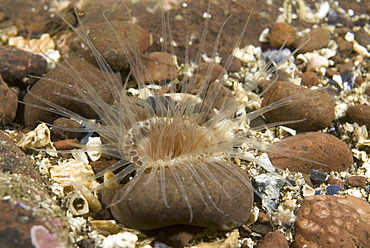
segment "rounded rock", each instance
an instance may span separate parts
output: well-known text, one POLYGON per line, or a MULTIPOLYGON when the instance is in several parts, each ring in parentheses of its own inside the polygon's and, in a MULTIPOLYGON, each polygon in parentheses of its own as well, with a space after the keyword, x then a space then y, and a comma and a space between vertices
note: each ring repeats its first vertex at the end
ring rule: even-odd
POLYGON ((297 217, 295 225, 295 231, 294 242, 291 247, 293 248, 304 247, 324 247, 328 248, 347 247, 369 247, 370 213, 370 204, 364 200, 351 196, 340 196, 318 195, 313 195, 305 198, 301 204, 301 206, 297 213, 297 217))
POLYGON ((312 30, 311 30, 309 34, 303 37, 298 39, 293 45, 297 48, 303 45, 309 39, 308 43, 303 46, 299 51, 301 53, 312 52, 312 51, 320 49, 326 47, 329 41, 329 36, 328 31, 321 27, 319 27, 312 30))
POLYGON ((270 33, 270 37, 269 39, 270 43, 273 47, 278 48, 282 47, 283 45, 288 46, 292 45, 294 42, 296 38, 296 31, 290 24, 282 22, 276 24, 271 28, 270 33))
POLYGON ((141 56, 143 63, 147 71, 141 75, 142 81, 146 82, 150 82, 164 80, 172 80, 178 77, 178 72, 176 64, 174 62, 172 54, 161 52, 153 52, 151 53, 146 53, 141 56))
POLYGON ((310 87, 315 86, 318 84, 318 77, 316 73, 309 71, 305 72, 301 75, 301 84, 310 88, 310 87))
POLYGON ((82 133, 77 131, 83 129, 82 125, 75 121, 64 117, 56 119, 53 123, 53 126, 51 130, 53 135, 60 139, 78 139, 80 138, 82 133), (65 129, 76 129, 77 132, 75 132, 65 129))
POLYGON ((359 105, 352 106, 348 108, 346 113, 346 117, 349 121, 358 123, 360 125, 364 125, 368 128, 366 129, 370 129, 370 106, 369 106, 361 104, 359 105))
POLYGON ((33 105, 51 107, 39 99, 40 98, 53 103, 90 119, 95 119, 99 117, 97 115, 88 104, 82 103, 78 100, 70 99, 76 97, 79 99, 81 98, 78 93, 73 90, 77 87, 84 89, 78 82, 77 78, 82 78, 94 89, 95 89, 105 102, 109 103, 113 103, 113 98, 110 92, 110 88, 105 82, 102 72, 82 58, 76 55, 75 55, 68 58, 68 65, 65 60, 60 64, 69 68, 71 65, 80 75, 73 76, 59 66, 49 72, 45 75, 45 79, 40 79, 29 91, 33 94, 27 93, 23 100, 25 104, 24 120, 26 127, 33 128, 41 121, 48 123, 53 123, 59 116, 57 114, 30 106, 33 105), (51 82, 47 79, 55 80, 61 83, 51 82))
MULTIPOLYGON (((201 178, 207 188, 208 194, 203 196, 203 201, 199 196, 200 185, 197 184, 198 190, 194 184, 194 180, 187 177, 181 177, 181 181, 189 200, 192 211, 192 219, 190 216, 190 210, 171 172, 166 167, 165 172, 165 193, 168 206, 166 206, 162 194, 160 174, 158 170, 151 181, 147 183, 150 173, 144 173, 125 198, 111 207, 111 211, 116 220, 128 227, 141 230, 147 230, 176 225, 189 225, 205 227, 221 230, 229 230, 240 226, 248 220, 253 204, 253 190, 250 185, 245 184, 231 176, 217 170, 211 171, 223 186, 222 190, 217 183, 209 178, 201 178), (211 197, 219 210, 211 203, 208 197, 211 197), (207 202, 208 207, 202 201, 207 202)), ((112 203, 117 202, 125 191, 130 186, 130 182, 117 190, 115 195, 112 200, 112 203)), ((230 164, 232 170, 236 170, 244 175, 245 179, 249 181, 243 170, 235 164, 230 164)))
POLYGON ((0 73, 4 81, 8 83, 11 86, 17 86, 22 89, 24 89, 29 85, 34 84, 38 79, 30 77, 30 75, 35 76, 42 76, 46 72, 47 64, 46 60, 39 55, 34 54, 16 48, 12 46, 0 46, 0 73))
POLYGON ((298 121, 294 123, 285 124, 285 126, 301 131, 315 131, 320 130, 328 126, 334 118, 334 106, 331 98, 328 94, 318 91, 310 90, 304 87, 281 81, 276 81, 267 91, 264 95, 261 107, 264 107, 290 96, 297 96, 286 106, 278 108, 273 108, 268 112, 264 114, 264 115, 269 122, 292 121, 298 121))
POLYGON ((142 53, 148 49, 152 42, 152 39, 150 33, 143 29, 135 25, 128 22, 116 21, 110 21, 109 25, 105 22, 95 25, 90 29, 89 36, 95 47, 102 55, 107 62, 114 71, 122 70, 129 62, 125 54, 130 54, 130 56, 136 56, 134 52, 142 53), (112 33, 111 26, 119 36, 117 38, 113 31, 112 33), (131 51, 131 48, 137 48, 139 51, 131 51), (119 39, 123 40, 119 43, 118 38, 119 39))
POLYGON ((354 162, 350 148, 342 141, 332 135, 320 132, 309 132, 311 133, 300 134, 286 138, 273 145, 276 153, 268 152, 268 155, 273 165, 282 169, 288 169, 292 172, 300 172, 309 174, 312 169, 328 173, 332 171, 344 171, 354 162))
POLYGON ((16 94, 17 93, 14 93, 2 79, 0 74, 0 125, 5 125, 14 120, 15 119, 18 106, 18 98, 16 94))
POLYGON ((288 241, 287 241, 283 232, 279 230, 267 234, 257 245, 256 248, 268 248, 272 247, 277 248, 289 248, 289 246, 288 241))

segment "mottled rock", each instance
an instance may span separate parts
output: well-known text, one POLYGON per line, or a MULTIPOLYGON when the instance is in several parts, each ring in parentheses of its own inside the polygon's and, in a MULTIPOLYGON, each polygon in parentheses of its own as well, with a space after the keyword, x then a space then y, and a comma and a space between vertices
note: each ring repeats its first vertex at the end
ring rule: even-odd
POLYGON ((318 77, 316 73, 309 71, 305 72, 301 75, 301 84, 308 87, 316 86, 318 82, 318 77))
POLYGON ((35 55, 35 54, 18 49, 12 46, 0 46, 0 73, 4 81, 8 83, 11 86, 17 86, 21 88, 25 88, 29 85, 34 84, 38 79, 29 77, 30 75, 35 76, 42 76, 46 72, 47 64, 46 60, 39 55, 35 55))
MULTIPOLYGON (((195 188, 194 181, 185 176, 181 177, 181 182, 186 193, 192 209, 192 218, 187 204, 171 172, 165 168, 165 192, 168 205, 167 207, 162 196, 161 181, 160 176, 158 171, 154 174, 152 179, 148 182, 150 173, 144 173, 139 179, 137 183, 123 200, 111 207, 111 211, 114 217, 125 226, 141 230, 155 229, 173 225, 191 225, 205 227, 222 230, 229 230, 240 226, 248 220, 253 203, 253 191, 249 185, 244 184, 241 180, 237 180, 233 177, 217 170, 213 170, 212 172, 229 196, 227 196, 215 181, 208 177, 201 176, 203 182, 208 191, 207 195, 213 199, 219 210, 216 209, 207 196, 203 192, 203 201, 199 195, 201 186, 197 184, 197 188, 195 188), (205 207, 205 201, 209 208, 205 207)), ((130 185, 131 181, 117 190, 115 195, 112 200, 112 203, 117 202, 130 185)), ((232 170, 237 171, 247 180, 249 181, 244 171, 234 164, 230 164, 232 170)))
POLYGON ((281 81, 276 81, 267 91, 263 96, 262 107, 264 107, 280 100, 290 96, 294 98, 292 102, 287 102, 287 106, 279 107, 281 108, 272 107, 270 111, 264 114, 266 118, 270 123, 284 121, 298 121, 295 123, 286 124, 285 126, 296 129, 299 131, 314 131, 319 130, 328 126, 334 118, 334 106, 330 96, 328 94, 318 91, 312 91, 304 87, 281 81))
POLYGON ((15 92, 12 91, 8 86, 2 79, 0 74, 0 125, 5 125, 14 120, 18 106, 18 98, 15 92))
POLYGON ((221 77, 226 74, 226 72, 224 68, 220 65, 216 63, 202 63, 199 68, 199 75, 208 82, 213 82, 217 79, 221 77))
MULTIPOLYGON (((154 52, 150 53, 146 53, 141 56, 143 63, 147 71, 141 75, 143 82, 150 82, 164 80, 172 80, 178 77, 178 72, 176 64, 174 64, 174 60, 172 55, 168 53, 160 52, 154 52)), ((136 79, 139 80, 141 79, 136 79)))
POLYGON ((354 187, 359 187, 366 188, 366 184, 367 178, 363 176, 352 176, 347 179, 347 184, 354 187))
POLYGON ((151 35, 145 30, 135 25, 128 22, 116 21, 109 21, 109 26, 107 22, 94 25, 90 28, 89 36, 97 50, 99 51, 114 71, 122 70, 129 63, 126 54, 132 56, 136 53, 144 53, 151 44, 151 35), (111 27, 113 27, 115 31, 119 36, 118 38, 113 31, 112 33, 111 27), (122 39, 122 43, 118 41, 122 39))
POLYGON ((285 44, 285 46, 289 46, 293 44, 296 38, 296 31, 290 24, 282 22, 276 24, 271 28, 270 33, 269 41, 272 46, 276 48, 280 48, 281 47, 285 44))
POLYGON ((48 123, 53 123, 56 118, 61 117, 54 113, 33 107, 26 104, 31 104, 49 107, 47 103, 42 102, 39 98, 42 98, 59 106, 84 116, 85 118, 94 119, 98 117, 88 104, 81 103, 79 100, 71 99, 74 97, 81 99, 80 95, 75 91, 77 87, 81 90, 86 89, 86 87, 81 86, 88 83, 105 102, 109 103, 113 103, 113 98, 110 92, 110 89, 105 80, 101 71, 77 55, 75 55, 68 58, 68 65, 65 60, 60 64, 69 68, 72 66, 76 72, 72 72, 72 75, 58 66, 46 74, 44 79, 39 80, 30 90, 24 98, 25 106, 25 110, 24 114, 25 124, 28 128, 33 128, 41 121, 48 123), (47 79, 55 80, 61 83, 50 81, 47 79))
POLYGON ((53 135, 60 139, 78 139, 80 138, 82 133, 80 132, 74 132, 66 129, 73 129, 80 130, 83 128, 82 125, 77 122, 67 118, 57 118, 53 123, 53 127, 52 125, 51 131, 53 135))
POLYGON ((332 176, 328 176, 330 177, 328 178, 327 183, 332 185, 337 184, 342 190, 344 187, 344 181, 340 179, 336 178, 332 176))
POLYGON ((257 245, 256 248, 272 248, 270 247, 279 248, 289 248, 289 246, 288 242, 285 237, 282 231, 278 230, 268 234, 263 238, 261 240, 257 245))
POLYGON ((370 204, 367 202, 352 196, 337 196, 314 195, 305 198, 301 204, 301 206, 297 213, 297 217, 295 227, 295 231, 294 242, 291 247, 293 248, 310 247, 324 247, 328 248, 347 247, 370 247, 370 238, 369 234, 370 226, 370 204))
POLYGON ((370 106, 369 106, 361 104, 359 105, 352 106, 348 108, 346 114, 346 118, 351 122, 355 122, 359 124, 360 125, 364 125, 368 128, 366 129, 370 129, 370 106))
POLYGON ((309 40, 308 43, 303 46, 299 51, 301 53, 311 52, 312 51, 326 47, 329 41, 329 35, 327 31, 323 28, 321 26, 310 31, 308 35, 305 36, 298 39, 294 44, 294 45, 297 49, 299 47, 309 40))
POLYGON ((333 136, 325 133, 317 132, 309 132, 311 133, 300 134, 286 138, 275 144, 273 148, 277 153, 268 152, 268 155, 273 165, 282 169, 288 169, 293 172, 310 173, 311 168, 312 169, 318 170, 329 173, 331 171, 343 171, 353 164, 353 159, 351 150, 344 142, 333 136), (289 157, 290 154, 297 157, 289 157))

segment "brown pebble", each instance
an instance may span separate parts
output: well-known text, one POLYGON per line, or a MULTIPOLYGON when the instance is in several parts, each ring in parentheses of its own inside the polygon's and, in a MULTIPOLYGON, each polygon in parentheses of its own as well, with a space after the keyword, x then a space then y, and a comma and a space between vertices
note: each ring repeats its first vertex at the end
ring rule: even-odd
POLYGON ((317 131, 329 126, 329 125, 334 118, 334 106, 331 98, 328 94, 318 91, 313 91, 304 87, 281 81, 276 81, 267 91, 263 97, 262 108, 287 97, 296 95, 301 93, 297 98, 285 106, 279 108, 273 109, 266 113, 264 115, 270 123, 285 121, 299 121, 297 122, 284 125, 286 126, 301 131, 317 131))
POLYGON ((278 230, 277 231, 271 232, 261 239, 257 245, 256 248, 273 248, 271 247, 278 248, 289 248, 289 246, 288 242, 285 237, 282 231, 278 230))
POLYGON ((263 223, 263 224, 270 223, 271 219, 270 216, 262 212, 259 212, 258 215, 258 222, 263 223))
POLYGON ((329 35, 327 31, 323 28, 321 26, 310 31, 309 33, 310 34, 298 39, 294 44, 294 47, 298 48, 299 47, 309 40, 308 43, 303 46, 299 51, 301 53, 312 52, 312 51, 320 49, 326 47, 329 41, 329 35))
POLYGON ((332 185, 336 184, 341 187, 339 188, 342 189, 344 188, 344 181, 340 179, 336 178, 332 177, 334 176, 329 176, 328 180, 327 181, 328 184, 332 185))
POLYGON ((308 87, 316 86, 318 82, 318 77, 315 72, 307 71, 309 72, 304 72, 301 76, 301 80, 302 78, 301 84, 308 87))
MULTIPOLYGON (((216 201, 217 206, 222 212, 216 209, 209 199, 203 193, 203 200, 200 199, 198 190, 194 190, 194 182, 188 176, 181 177, 181 182, 187 194, 193 213, 193 218, 190 220, 190 211, 179 188, 172 173, 167 169, 165 169, 165 190, 168 206, 166 206, 162 195, 161 182, 159 171, 156 171, 152 178, 148 183, 149 173, 144 173, 125 198, 111 207, 111 211, 116 220, 120 222, 125 226, 141 230, 147 230, 176 225, 191 225, 220 230, 228 230, 239 227, 248 220, 253 204, 253 191, 250 186, 235 178, 224 171, 212 170, 213 177, 217 178, 228 195, 223 192, 214 180, 207 177, 201 178, 206 186, 210 197, 216 201), (208 209, 203 201, 207 202, 208 209)), ((116 193, 112 200, 112 204, 118 201, 132 182, 131 181, 117 189, 116 193)), ((232 170, 242 173, 244 179, 249 180, 243 170, 235 164, 229 164, 232 170)))
POLYGON ((15 119, 18 106, 18 98, 16 94, 17 93, 14 93, 2 79, 0 74, 0 125, 5 125, 9 123, 15 119))
MULTIPOLYGON (((28 92, 24 98, 25 106, 24 118, 26 127, 33 128, 41 121, 48 123, 53 123, 56 118, 61 117, 51 112, 32 107, 27 103, 49 107, 46 103, 41 102, 37 97, 40 97, 59 106, 81 115, 89 119, 94 119, 98 118, 97 114, 93 111, 89 105, 82 103, 78 100, 71 99, 65 96, 80 98, 76 92, 67 87, 69 85, 83 89, 76 79, 78 79, 77 75, 73 77, 59 66, 45 74, 45 78, 56 80, 63 83, 63 85, 48 81, 47 79, 40 79, 29 91, 35 95, 35 97, 28 92)), ((85 81, 89 83, 92 88, 96 90, 103 100, 108 103, 112 103, 113 99, 108 84, 106 84, 101 71, 89 63, 84 59, 77 55, 73 55, 68 58, 68 65, 66 61, 64 61, 60 64, 67 67, 72 66, 75 70, 79 72, 81 77, 83 77, 85 81)))
POLYGON ((271 28, 269 41, 272 46, 276 48, 279 48, 283 46, 283 45, 288 46, 292 45, 294 42, 296 38, 296 31, 290 24, 282 22, 276 24, 271 28))
POLYGON ((366 184, 367 178, 363 176, 352 176, 347 179, 347 184, 351 186, 356 187, 366 188, 366 184))
POLYGON ((38 55, 18 49, 12 46, 0 46, 0 73, 3 79, 8 85, 13 86, 17 86, 22 89, 24 89, 29 85, 34 84, 38 79, 29 77, 30 75, 35 76, 42 76, 46 72, 47 64, 46 60, 42 56, 38 55))
POLYGON ((114 71, 118 71, 123 69, 129 62, 127 58, 126 53, 132 56, 137 56, 133 53, 142 53, 147 50, 151 43, 151 35, 145 30, 135 25, 128 22, 116 21, 110 21, 108 26, 107 22, 100 23, 92 26, 89 33, 89 36, 97 50, 99 51, 110 66, 114 71), (118 38, 111 30, 110 26, 112 26, 119 36, 118 38), (117 39, 123 39, 125 41, 120 43, 117 39), (136 48, 138 51, 131 51, 131 48, 136 48), (121 43, 123 43, 124 47, 122 47, 121 43))
POLYGON ((79 140, 75 139, 70 139, 66 140, 62 140, 54 142, 53 143, 54 147, 58 150, 70 150, 75 149, 79 146, 73 145, 76 144, 80 144, 79 140))
MULTIPOLYGON (((91 166, 95 173, 96 174, 108 168, 114 164, 117 163, 117 160, 100 161, 100 160, 98 161, 94 161, 90 162, 90 166, 91 166)), ((112 172, 116 173, 115 171, 112 172)))
POLYGON ((212 63, 204 62, 199 66, 199 74, 202 78, 208 82, 213 82, 217 79, 223 76, 226 72, 224 68, 220 65, 216 63, 212 63))
POLYGON ((68 130, 64 130, 67 129, 74 129, 79 130, 83 129, 82 125, 75 121, 67 118, 62 117, 55 120, 51 129, 52 134, 56 136, 57 138, 62 139, 78 139, 80 138, 82 133, 80 132, 75 132, 68 130))
POLYGON ((268 152, 268 155, 273 165, 282 169, 288 169, 293 172, 309 173, 311 169, 319 170, 328 173, 332 171, 344 171, 354 163, 351 150, 345 143, 332 135, 320 132, 308 132, 310 133, 300 134, 286 138, 274 144, 273 149, 277 149, 277 153, 268 152), (298 158, 289 157, 289 153, 296 157, 298 158), (306 162, 304 159, 311 160, 306 162), (282 149, 280 153, 278 149, 282 149))
POLYGON ((365 125, 370 131, 370 106, 369 106, 361 104, 359 105, 352 106, 348 108, 346 114, 346 118, 351 122, 355 122, 359 124, 360 125, 365 125))
POLYGON ((326 68, 326 75, 329 77, 333 77, 335 75, 340 75, 340 73, 338 71, 334 70, 331 68, 326 68))
POLYGON ((360 30, 355 31, 355 40, 361 45, 365 47, 367 47, 370 43, 370 36, 367 31, 363 28, 358 29, 360 30))
POLYGON ((340 37, 337 38, 338 50, 342 56, 346 54, 346 55, 350 55, 348 54, 353 50, 353 46, 352 43, 351 43, 340 37))
POLYGON ((162 52, 154 52, 150 53, 146 53, 141 56, 143 63, 147 71, 142 75, 142 81, 146 82, 150 82, 164 80, 172 80, 178 77, 178 72, 177 67, 174 63, 173 57, 171 54, 162 52))
POLYGON ((351 196, 314 195, 305 198, 301 204, 301 206, 297 213, 297 218, 295 224, 295 231, 294 242, 291 247, 293 248, 310 247, 323 247, 327 248, 350 247, 369 247, 370 213, 370 204, 364 200, 351 196))

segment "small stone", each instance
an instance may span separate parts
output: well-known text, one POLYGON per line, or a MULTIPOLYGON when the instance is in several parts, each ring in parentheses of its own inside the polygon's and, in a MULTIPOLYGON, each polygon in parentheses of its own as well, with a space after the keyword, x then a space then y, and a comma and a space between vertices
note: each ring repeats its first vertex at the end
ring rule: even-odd
POLYGON ((328 184, 332 185, 336 184, 341 187, 339 188, 342 189, 344 188, 344 182, 340 179, 336 178, 332 176, 330 176, 327 181, 328 184))
POLYGON ((349 42, 344 39, 340 37, 338 37, 337 40, 338 46, 338 50, 340 54, 348 54, 353 50, 353 46, 351 42, 349 42))
POLYGON ((313 29, 309 34, 303 37, 298 39, 294 44, 294 47, 298 48, 299 47, 309 40, 308 43, 303 46, 299 51, 301 53, 312 52, 312 51, 320 49, 326 47, 329 41, 329 35, 327 31, 323 28, 322 27, 318 27, 318 28, 313 29))
POLYGON ((322 67, 328 67, 329 65, 329 60, 325 57, 317 54, 313 54, 309 60, 307 64, 307 71, 314 71, 322 67))
POLYGON ((313 182, 319 184, 324 183, 328 177, 328 174, 321 171, 312 169, 311 171, 310 169, 310 177, 313 182))
POLYGON ((9 123, 15 119, 18 106, 18 98, 16 94, 17 93, 14 93, 2 79, 0 74, 0 125, 5 125, 9 123))
MULTIPOLYGON (((216 182, 207 177, 201 178, 208 192, 207 195, 214 200, 219 210, 212 204, 207 196, 203 194, 203 200, 201 200, 198 193, 200 189, 194 190, 194 181, 185 176, 181 177, 181 182, 189 200, 192 211, 192 218, 190 215, 190 211, 186 202, 172 173, 167 169, 165 169, 165 192, 168 205, 165 204, 162 193, 160 173, 157 170, 153 176, 151 173, 145 173, 140 177, 135 185, 124 199, 120 199, 132 182, 131 181, 117 189, 116 193, 112 200, 112 204, 111 211, 116 220, 128 227, 141 230, 149 230, 174 225, 191 225, 210 228, 220 230, 228 230, 239 227, 247 221, 250 215, 253 204, 253 191, 251 187, 231 176, 217 170, 212 171, 213 177, 217 178, 228 195, 226 195, 216 182), (154 177, 148 182, 149 175, 154 177), (208 207, 204 206, 206 201, 208 207)), ((229 164, 232 168, 232 170, 236 170, 244 175, 246 180, 248 179, 243 170, 235 164, 229 164)))
POLYGON ((316 73, 309 71, 305 72, 301 75, 301 84, 308 87, 309 88, 318 84, 318 77, 316 73))
POLYGON ((346 114, 346 118, 351 122, 355 122, 359 124, 361 127, 361 125, 365 125, 369 131, 370 129, 370 106, 360 104, 358 105, 352 106, 348 108, 346 114))
POLYGON ((367 178, 363 176, 352 176, 347 179, 347 184, 351 186, 356 187, 366 188, 366 184, 367 178))
POLYGON ((83 129, 82 125, 77 122, 67 118, 62 117, 55 120, 51 129, 52 134, 56 136, 57 138, 62 139, 78 139, 80 138, 82 133, 80 132, 75 132, 68 130, 64 130, 67 129, 74 129, 79 130, 83 129))
POLYGON ((133 56, 138 56, 134 53, 142 53, 147 50, 151 43, 151 35, 145 30, 135 25, 128 22, 116 21, 110 21, 109 25, 105 22, 99 24, 93 25, 89 32, 89 36, 97 50, 99 51, 114 71, 122 70, 129 62, 126 54, 133 56), (116 37, 115 33, 112 32, 111 27, 113 27, 116 33, 120 36, 116 37), (132 51, 132 48, 137 49, 137 51, 132 51), (121 42, 117 41, 120 39, 124 41, 121 42))
POLYGON ((54 142, 53 143, 55 149, 60 150, 69 150, 76 149, 77 147, 77 146, 73 144, 80 144, 79 140, 75 139, 70 139, 66 140, 62 140, 54 142))
POLYGON ((344 171, 354 163, 351 150, 345 143, 332 135, 320 132, 308 132, 310 133, 300 134, 290 137, 284 139, 274 145, 275 153, 269 152, 267 153, 273 165, 282 169, 288 169, 293 172, 310 173, 311 169, 319 170, 328 173, 332 171, 344 171), (289 157, 290 154, 298 158, 289 157), (280 154, 278 154, 279 148, 281 148, 280 154), (283 153, 286 151, 287 155, 283 153))
POLYGON ((328 248, 347 247, 369 247, 370 213, 370 203, 352 196, 341 196, 319 195, 306 197, 301 204, 301 206, 297 213, 297 217, 295 225, 295 231, 294 242, 291 247, 293 248, 310 247, 324 247, 328 248))
POLYGON ((202 63, 199 68, 199 74, 202 78, 208 82, 213 82, 217 79, 221 77, 226 74, 226 72, 224 68, 220 65, 216 63, 202 63))
POLYGON ((49 107, 46 103, 42 102, 39 98, 49 101, 59 106, 81 115, 89 119, 94 119, 98 118, 97 114, 93 111, 89 105, 73 99, 74 97, 81 98, 72 88, 78 87, 81 90, 86 89, 80 84, 89 83, 92 88, 96 90, 97 94, 101 96, 102 100, 108 103, 113 103, 113 97, 110 91, 108 84, 106 84, 102 72, 84 59, 77 55, 73 55, 68 58, 68 65, 66 61, 64 61, 60 64, 67 67, 67 68, 72 67, 81 74, 73 77, 66 71, 59 66, 47 73, 44 79, 39 80, 29 91, 34 94, 27 93, 23 100, 26 104, 24 113, 25 125, 30 128, 34 128, 40 121, 48 123, 53 123, 59 116, 57 114, 27 105, 27 103, 42 106, 49 107), (49 79, 56 80, 62 83, 59 84, 46 80, 49 79), (84 81, 79 81, 82 77, 84 81))
POLYGON ((341 190, 341 187, 339 185, 335 184, 331 185, 330 185, 326 187, 327 193, 329 195, 333 195, 337 193, 337 192, 341 190))
POLYGON ((366 32, 364 28, 360 28, 359 30, 355 31, 355 38, 358 43, 363 46, 366 47, 370 45, 370 35, 366 32))
POLYGON ((35 76, 42 76, 46 72, 47 64, 46 60, 39 55, 36 55, 16 48, 12 46, 0 46, 0 73, 3 79, 8 85, 13 86, 17 86, 22 89, 24 89, 29 85, 34 84, 38 79, 29 77, 30 75, 35 76))
POLYGON ((317 91, 312 91, 304 87, 281 81, 276 81, 267 91, 263 96, 262 107, 267 106, 282 99, 296 95, 298 97, 285 106, 277 108, 273 108, 268 112, 264 114, 269 123, 285 121, 297 121, 294 123, 285 124, 285 126, 295 129, 298 131, 314 131, 322 129, 328 126, 334 118, 334 106, 331 98, 328 94, 317 91))
POLYGON ((271 232, 266 235, 257 245, 256 248, 272 248, 270 247, 279 248, 289 248, 289 246, 288 242, 285 237, 282 231, 278 230, 277 231, 271 232))
POLYGON ((173 56, 170 54, 162 52, 154 52, 150 53, 146 53, 141 56, 143 63, 147 71, 141 75, 144 82, 150 82, 164 80, 172 80, 178 77, 178 72, 177 67, 174 63, 173 56))
POLYGON ((270 43, 273 47, 278 48, 282 47, 283 45, 288 46, 292 45, 294 42, 296 38, 296 31, 290 24, 282 22, 276 24, 272 27, 270 31, 270 35, 269 39, 270 43))

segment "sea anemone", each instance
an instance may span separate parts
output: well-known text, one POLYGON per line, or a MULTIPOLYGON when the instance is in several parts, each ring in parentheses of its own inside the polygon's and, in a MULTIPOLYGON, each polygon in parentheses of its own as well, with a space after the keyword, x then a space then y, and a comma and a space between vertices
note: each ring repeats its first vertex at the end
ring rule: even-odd
MULTIPOLYGON (((39 81, 57 86, 72 93, 72 97, 64 92, 57 92, 55 96, 73 101, 78 105, 86 104, 98 116, 98 120, 93 121, 83 113, 78 113, 70 106, 62 106, 33 93, 34 88, 30 89, 25 99, 26 108, 40 108, 77 121, 84 126, 83 132, 95 132, 103 139, 103 145, 79 147, 85 151, 97 151, 118 158, 118 162, 107 169, 97 174, 94 178, 102 177, 106 172, 117 171, 116 176, 104 183, 99 189, 114 182, 125 179, 124 184, 115 189, 114 196, 109 206, 114 217, 126 226, 139 229, 152 229, 170 225, 189 224, 227 230, 240 226, 248 220, 253 203, 253 191, 247 171, 233 162, 234 157, 263 163, 248 155, 241 148, 268 150, 272 152, 284 152, 271 145, 260 142, 249 136, 251 131, 288 122, 270 124, 253 128, 248 127, 251 121, 267 112, 299 100, 299 96, 293 96, 246 114, 245 108, 248 93, 272 72, 267 70, 272 65, 266 65, 250 84, 243 90, 239 83, 221 73, 215 81, 210 80, 214 65, 210 66, 203 75, 199 77, 200 63, 210 18, 206 18, 198 52, 192 66, 187 56, 182 67, 183 76, 180 81, 176 79, 144 82, 144 75, 151 79, 143 63, 137 43, 131 44, 116 29, 110 20, 106 21, 106 32, 111 32, 125 54, 130 66, 130 74, 122 81, 114 72, 85 29, 76 8, 77 17, 80 26, 78 30, 69 24, 91 50, 101 71, 99 76, 93 76, 93 83, 80 71, 76 62, 65 61, 57 65, 76 81, 72 84, 47 76, 39 81), (95 86, 97 83, 109 89, 113 102, 108 103, 95 86), (126 85, 134 77, 136 84, 137 96, 132 96, 126 85), (231 81, 233 85, 232 91, 224 87, 231 81), (167 93, 161 93, 159 89, 168 88, 167 93), (29 103, 31 99, 37 99, 37 104, 29 103)), ((247 20, 233 47, 238 48, 247 28, 247 20)), ((222 31, 222 27, 217 37, 211 58, 215 58, 218 50, 218 44, 222 31)), ((130 24, 129 28, 134 40, 140 39, 134 24, 130 24)), ((228 69, 233 59, 231 55, 226 61, 224 68, 228 69)), ((168 22, 164 20, 164 27, 169 28, 168 22)), ((171 30, 165 30, 171 39, 171 30)))

